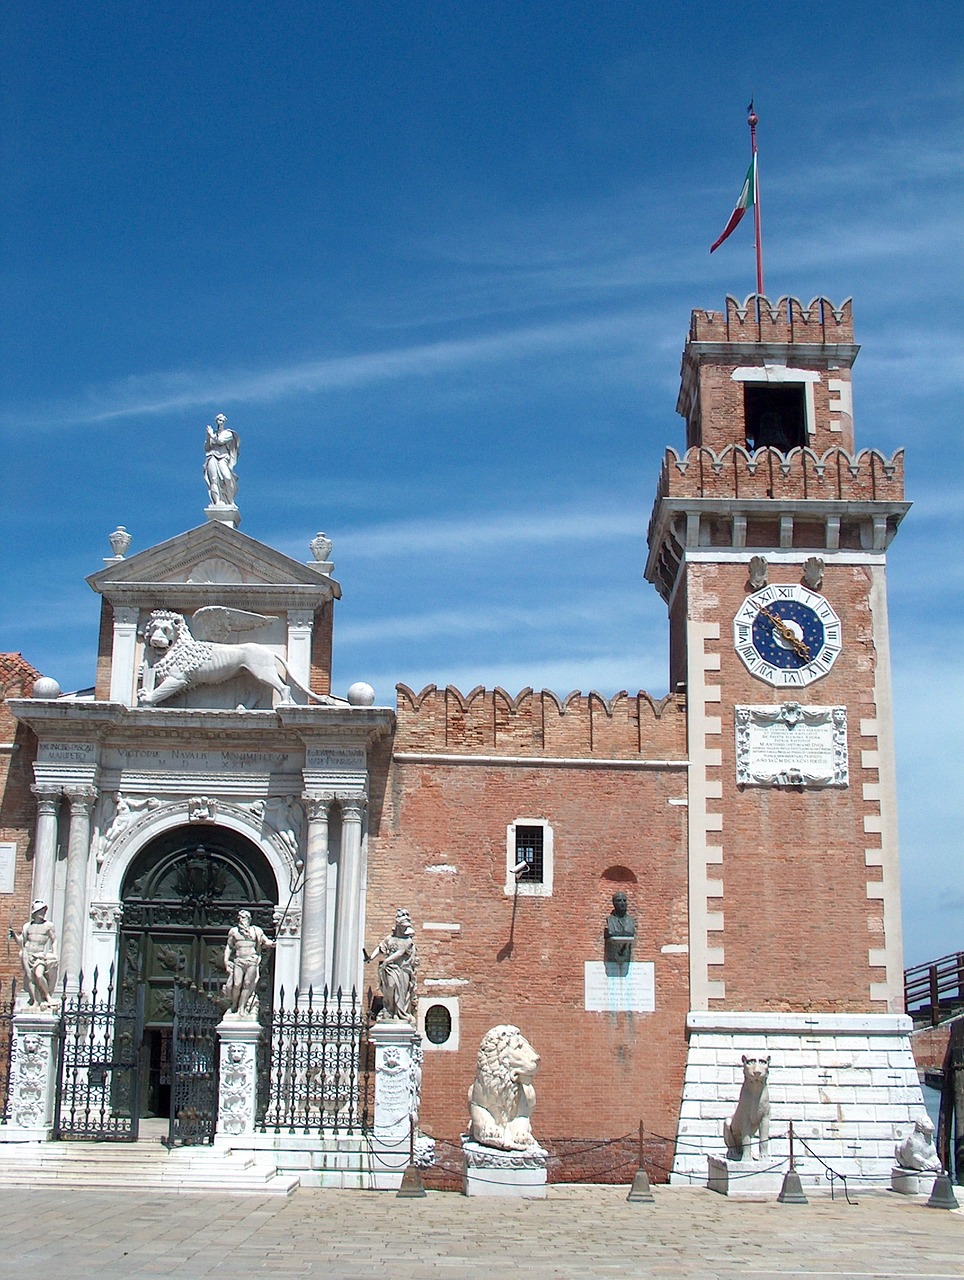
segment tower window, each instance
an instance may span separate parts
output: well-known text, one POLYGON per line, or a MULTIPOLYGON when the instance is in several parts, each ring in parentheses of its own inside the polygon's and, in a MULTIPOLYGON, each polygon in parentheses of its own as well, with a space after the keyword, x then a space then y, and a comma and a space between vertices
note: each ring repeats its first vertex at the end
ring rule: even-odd
POLYGON ((794 448, 803 447, 807 444, 805 394, 803 385, 786 384, 780 385, 744 383, 745 425, 747 447, 752 450, 770 447, 785 453, 794 448))
POLYGON ((446 1006, 433 1002, 426 1011, 424 1022, 425 1036, 432 1045, 439 1046, 445 1044, 452 1035, 452 1015, 446 1006))

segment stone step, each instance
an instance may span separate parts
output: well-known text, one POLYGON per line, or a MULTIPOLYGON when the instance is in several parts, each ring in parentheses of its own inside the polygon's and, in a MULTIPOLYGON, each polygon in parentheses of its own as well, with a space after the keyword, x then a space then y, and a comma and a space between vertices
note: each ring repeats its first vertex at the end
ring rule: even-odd
POLYGON ((164 1178, 147 1175, 131 1179, 121 1179, 103 1170, 84 1171, 73 1169, 66 1171, 49 1168, 40 1170, 15 1170, 0 1168, 0 1187, 35 1188, 52 1187, 75 1190, 86 1190, 97 1188, 144 1190, 163 1192, 207 1192, 226 1195, 241 1194, 279 1195, 290 1196, 300 1185, 299 1177, 275 1173, 272 1169, 268 1178, 246 1179, 233 1177, 201 1178, 186 1170, 181 1176, 164 1178))

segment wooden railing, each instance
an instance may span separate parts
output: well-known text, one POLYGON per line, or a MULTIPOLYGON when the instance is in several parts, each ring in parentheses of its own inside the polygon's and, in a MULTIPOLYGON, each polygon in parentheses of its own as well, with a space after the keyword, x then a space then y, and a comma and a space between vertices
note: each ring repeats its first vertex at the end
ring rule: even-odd
POLYGON ((964 952, 956 952, 929 963, 905 969, 905 1011, 919 1023, 929 1020, 930 1024, 936 1026, 944 1019, 964 1011, 964 952))

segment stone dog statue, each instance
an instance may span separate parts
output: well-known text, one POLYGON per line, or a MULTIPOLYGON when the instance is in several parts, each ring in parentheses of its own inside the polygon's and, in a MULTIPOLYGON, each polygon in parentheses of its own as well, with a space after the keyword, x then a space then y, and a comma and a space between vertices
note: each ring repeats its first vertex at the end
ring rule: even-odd
POLYGON ((770 1107, 767 1083, 770 1058, 762 1056, 751 1057, 743 1054, 742 1060, 744 1077, 736 1109, 731 1119, 723 1124, 723 1136, 727 1151, 727 1158, 732 1160, 755 1159, 768 1156, 770 1107), (756 1135, 760 1139, 758 1144, 751 1141, 756 1135))
POLYGON ((933 1140, 934 1126, 929 1116, 925 1115, 917 1119, 914 1130, 895 1146, 896 1165, 904 1169, 925 1172, 942 1172, 942 1165, 933 1140))
POLYGON ((232 633, 267 625, 274 620, 266 616, 219 606, 210 606, 195 611, 191 627, 183 615, 165 609, 152 612, 144 628, 144 638, 149 654, 148 670, 153 676, 153 688, 142 687, 137 696, 142 705, 153 706, 194 686, 221 684, 245 671, 260 684, 268 686, 276 696, 273 702, 291 703, 291 684, 313 702, 331 706, 336 699, 314 694, 294 678, 286 661, 267 646, 257 643, 219 643, 232 633), (283 683, 282 674, 290 684, 283 683))
POLYGON ((524 1151, 539 1147, 532 1133, 530 1120, 535 1104, 535 1090, 532 1082, 540 1063, 540 1057, 516 1026, 505 1024, 492 1028, 482 1039, 478 1055, 476 1078, 468 1093, 470 1115, 469 1138, 482 1145, 508 1151, 524 1151))

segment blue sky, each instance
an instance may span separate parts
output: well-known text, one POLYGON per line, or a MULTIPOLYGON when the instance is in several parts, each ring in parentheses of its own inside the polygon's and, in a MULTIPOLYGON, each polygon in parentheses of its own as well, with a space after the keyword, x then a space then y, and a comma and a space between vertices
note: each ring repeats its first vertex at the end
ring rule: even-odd
POLYGON ((758 108, 767 293, 855 298, 857 443, 890 452, 905 444, 911 513, 892 549, 890 582, 898 731, 906 959, 914 963, 964 946, 964 888, 960 848, 964 702, 960 434, 962 381, 962 11, 959 4, 676 4, 544 2, 126 3, 9 0, 0 17, 0 113, 3 311, 0 320, 3 594, 0 647, 18 651, 69 689, 92 683, 98 602, 82 580, 110 553, 106 534, 122 522, 139 550, 203 521, 202 428, 221 409, 242 438, 239 499, 245 532, 304 560, 313 533, 326 530, 344 593, 336 622, 335 687, 365 678, 390 702, 395 683, 666 691, 664 606, 642 577, 647 523, 664 445, 683 443, 674 401, 689 312, 755 287, 749 223, 710 258, 748 165, 747 101, 758 108))

